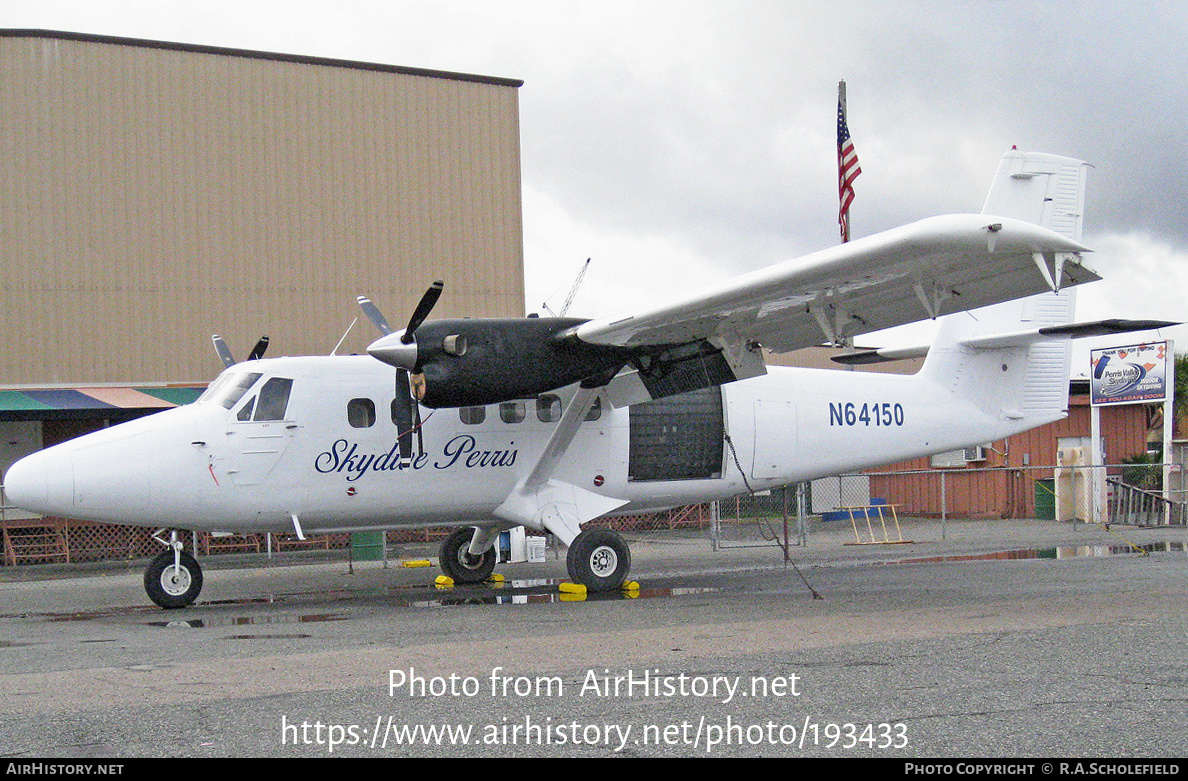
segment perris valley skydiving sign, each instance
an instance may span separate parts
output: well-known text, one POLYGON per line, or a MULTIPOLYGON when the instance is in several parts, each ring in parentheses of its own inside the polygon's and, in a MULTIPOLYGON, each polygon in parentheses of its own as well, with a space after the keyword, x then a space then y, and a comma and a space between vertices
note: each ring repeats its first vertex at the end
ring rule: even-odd
POLYGON ((1132 346, 1091 350, 1091 404, 1096 405, 1120 404, 1163 401, 1166 395, 1167 363, 1168 342, 1164 341, 1132 346))

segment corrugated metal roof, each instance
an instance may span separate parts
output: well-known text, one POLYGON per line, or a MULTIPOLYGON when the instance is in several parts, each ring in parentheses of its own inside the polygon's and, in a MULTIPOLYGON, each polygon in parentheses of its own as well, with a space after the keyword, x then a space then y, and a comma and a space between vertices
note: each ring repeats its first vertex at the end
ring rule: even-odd
POLYGON ((514 87, 524 86, 522 80, 480 75, 348 60, 194 44, 40 29, 0 29, 0 37, 11 37, 46 38, 199 53, 337 67, 440 78, 514 87))

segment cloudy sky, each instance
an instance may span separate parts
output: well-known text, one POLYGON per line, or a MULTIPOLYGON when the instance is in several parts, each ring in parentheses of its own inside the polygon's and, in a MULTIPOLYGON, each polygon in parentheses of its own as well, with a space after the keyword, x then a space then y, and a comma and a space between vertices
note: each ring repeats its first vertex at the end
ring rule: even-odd
MULTIPOLYGON (((834 117, 838 80, 847 80, 850 122, 862 167, 852 221, 855 238, 939 213, 978 211, 1000 155, 1012 146, 1073 156, 1092 163, 1084 242, 1096 251, 1090 262, 1107 280, 1081 290, 1078 318, 1145 317, 1188 321, 1188 205, 1185 201, 1188 14, 1178 2, 814 2, 795 0, 520 2, 177 0, 6 0, 0 7, 0 27, 52 29, 360 60, 520 79, 527 307, 560 306, 585 257, 594 258, 570 314, 597 316, 649 302, 658 294, 697 286, 837 243, 834 117)), ((1188 327, 1164 331, 1188 353, 1188 327)))

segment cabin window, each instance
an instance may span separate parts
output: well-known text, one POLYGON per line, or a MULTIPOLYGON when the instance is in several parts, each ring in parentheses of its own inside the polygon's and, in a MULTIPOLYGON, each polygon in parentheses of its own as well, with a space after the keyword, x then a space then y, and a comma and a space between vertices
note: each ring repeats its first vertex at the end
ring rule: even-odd
POLYGON ((469 407, 463 407, 459 408, 459 415, 462 423, 470 425, 476 425, 485 422, 486 408, 482 406, 471 406, 469 407))
POLYGON ((275 421, 284 420, 293 383, 293 379, 274 377, 266 381, 261 390, 252 420, 257 421, 275 421))
POLYGON ((503 422, 511 424, 522 422, 526 416, 526 407, 524 401, 514 400, 500 403, 499 407, 500 417, 503 422))
POLYGON ((376 421, 376 412, 374 402, 367 398, 356 398, 349 401, 347 407, 347 415, 349 424, 355 428, 367 428, 373 426, 376 421))
POLYGON ((562 410, 560 398, 553 394, 542 394, 536 398, 536 415, 541 422, 555 422, 561 418, 562 410))
POLYGON ((585 421, 597 421, 601 416, 602 408, 601 401, 601 397, 597 397, 591 407, 587 412, 584 418, 585 421))

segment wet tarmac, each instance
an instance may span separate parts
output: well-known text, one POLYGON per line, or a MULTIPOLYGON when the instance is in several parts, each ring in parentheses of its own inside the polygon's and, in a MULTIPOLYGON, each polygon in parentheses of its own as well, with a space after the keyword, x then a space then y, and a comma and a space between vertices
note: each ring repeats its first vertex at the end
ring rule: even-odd
POLYGON ((853 546, 849 526, 819 525, 786 557, 749 527, 737 528, 714 551, 703 530, 630 534, 638 590, 577 598, 559 591, 565 562, 552 550, 544 563, 503 565, 504 582, 446 588, 435 586, 436 568, 404 568, 394 559, 434 557, 431 546, 403 546, 388 563, 307 557, 206 559, 206 591, 194 607, 162 612, 143 595, 141 562, 0 569, 0 754, 7 757, 448 756, 744 756, 923 757, 1184 756, 1188 751, 1188 559, 1186 530, 1078 527, 1047 521, 918 521, 904 527, 911 544, 853 546))

